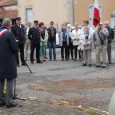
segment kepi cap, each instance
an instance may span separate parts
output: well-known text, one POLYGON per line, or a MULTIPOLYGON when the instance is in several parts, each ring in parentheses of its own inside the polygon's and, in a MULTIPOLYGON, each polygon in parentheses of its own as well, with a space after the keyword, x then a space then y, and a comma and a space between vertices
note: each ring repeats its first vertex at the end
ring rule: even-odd
POLYGON ((21 17, 16 17, 15 20, 21 20, 21 17))

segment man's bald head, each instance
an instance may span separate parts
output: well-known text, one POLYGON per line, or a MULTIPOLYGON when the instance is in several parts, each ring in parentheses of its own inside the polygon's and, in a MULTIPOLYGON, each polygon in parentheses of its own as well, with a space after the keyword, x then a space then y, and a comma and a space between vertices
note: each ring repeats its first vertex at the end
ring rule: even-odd
POLYGON ((104 22, 105 27, 106 26, 109 26, 110 24, 110 22, 108 20, 104 22))

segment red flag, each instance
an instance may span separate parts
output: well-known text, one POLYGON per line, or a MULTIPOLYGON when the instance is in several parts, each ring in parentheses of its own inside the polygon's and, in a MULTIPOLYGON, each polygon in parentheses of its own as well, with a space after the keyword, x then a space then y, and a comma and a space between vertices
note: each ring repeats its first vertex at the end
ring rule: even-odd
POLYGON ((94 13, 93 24, 96 28, 97 24, 101 23, 100 22, 100 14, 99 7, 98 0, 95 0, 94 3, 94 13))

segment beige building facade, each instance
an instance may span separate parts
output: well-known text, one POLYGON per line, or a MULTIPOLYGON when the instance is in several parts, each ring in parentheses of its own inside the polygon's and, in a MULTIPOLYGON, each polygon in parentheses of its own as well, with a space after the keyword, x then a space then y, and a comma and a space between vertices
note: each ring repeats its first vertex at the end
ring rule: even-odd
MULTIPOLYGON (((48 26, 50 21, 54 21, 57 26, 62 24, 64 22, 70 22, 72 24, 77 22, 78 23, 81 25, 83 20, 90 19, 90 13, 89 8, 90 10, 90 5, 94 3, 92 2, 95 0, 18 0, 18 15, 22 17, 22 21, 23 23, 32 22, 37 19, 37 20, 45 22, 46 26, 47 24, 48 26)), ((110 17, 113 11, 115 11, 115 0, 99 0, 102 8, 102 13, 101 13, 103 22, 105 20, 110 20, 110 17)))
POLYGON ((44 22, 45 22, 46 25, 48 25, 50 21, 54 21, 56 25, 60 25, 64 22, 67 21, 67 10, 65 2, 65 0, 18 0, 18 15, 22 17, 22 21, 23 23, 27 23, 29 20, 29 22, 33 22, 33 20, 38 20, 44 22))

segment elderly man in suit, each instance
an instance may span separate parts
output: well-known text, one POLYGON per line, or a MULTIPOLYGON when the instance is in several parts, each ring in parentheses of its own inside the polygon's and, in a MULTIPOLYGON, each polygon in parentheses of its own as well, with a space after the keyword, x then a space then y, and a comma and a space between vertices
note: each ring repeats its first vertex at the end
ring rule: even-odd
POLYGON ((89 26, 85 27, 85 32, 80 41, 82 46, 83 54, 83 59, 82 66, 84 66, 88 65, 90 68, 91 64, 91 58, 92 44, 92 39, 93 33, 91 32, 89 27, 87 27, 89 26))
POLYGON ((12 97, 13 99, 13 88, 14 80, 17 76, 16 61, 15 56, 17 53, 17 45, 16 40, 12 32, 8 30, 11 28, 12 23, 10 19, 4 19, 2 25, 2 27, 0 29, 0 106, 2 106, 6 105, 8 107, 6 108, 15 107, 17 104, 13 101, 12 97), (7 81, 6 84, 6 97, 4 94, 3 89, 4 91, 5 80, 7 81))

